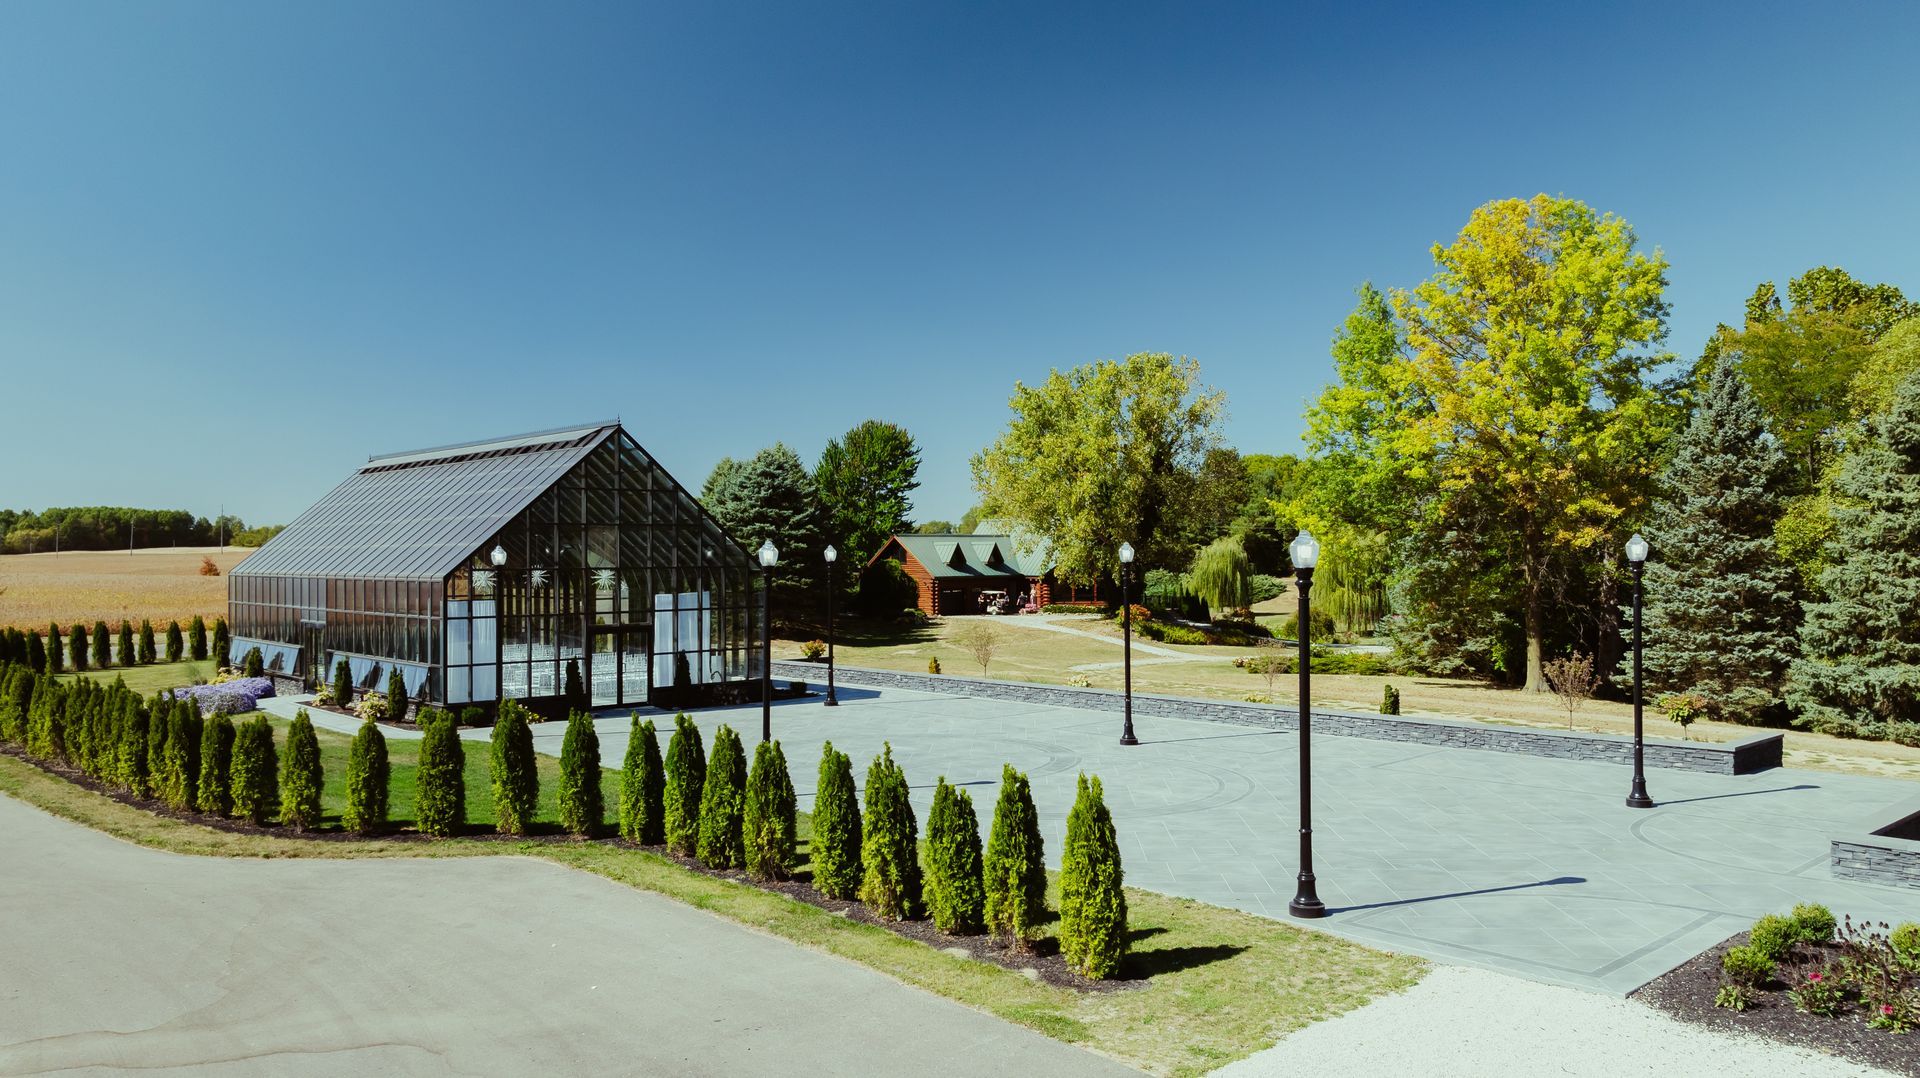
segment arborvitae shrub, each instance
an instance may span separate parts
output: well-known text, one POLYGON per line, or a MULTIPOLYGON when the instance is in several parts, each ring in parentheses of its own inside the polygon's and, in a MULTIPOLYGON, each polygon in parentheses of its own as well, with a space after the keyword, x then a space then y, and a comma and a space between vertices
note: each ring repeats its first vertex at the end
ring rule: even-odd
POLYGON ((136 798, 145 798, 151 795, 148 748, 149 710, 134 697, 128 705, 122 720, 116 756, 116 778, 118 783, 136 798))
POLYGON ((589 836, 602 825, 604 818, 600 747, 590 714, 576 710, 570 714, 562 745, 559 799, 562 826, 570 833, 589 836))
POLYGON ((986 925, 991 934, 1025 948, 1044 916, 1047 884, 1041 833, 1027 777, 1006 764, 985 855, 986 925))
POLYGON ((217 713, 206 720, 202 732, 196 804, 200 811, 215 815, 227 815, 233 810, 230 782, 235 729, 230 717, 222 713, 217 713))
POLYGON ((122 667, 132 667, 138 662, 131 623, 123 619, 119 627, 116 641, 117 645, 115 659, 117 664, 122 667))
POLYGON ((88 636, 84 627, 76 622, 69 631, 67 652, 73 668, 77 673, 88 669, 88 636))
POLYGON ((812 824, 812 836, 809 844, 814 888, 822 894, 837 899, 851 899, 856 895, 863 875, 861 855, 862 821, 849 755, 836 751, 830 741, 823 745, 812 824))
POLYGON ((17 745, 24 744, 26 737, 27 716, 31 705, 34 677, 30 670, 18 665, 8 665, 4 678, 0 678, 0 739, 17 745))
POLYGON ((65 668, 64 653, 64 636, 56 622, 50 625, 50 631, 45 645, 47 657, 47 667, 49 672, 57 675, 63 673, 65 668))
POLYGON ((201 661, 206 659, 209 655, 205 621, 201 615, 193 615, 187 630, 188 657, 194 661, 201 661))
POLYGON ((198 772, 201 762, 201 741, 203 723, 197 707, 182 701, 172 708, 169 720, 169 731, 164 748, 165 760, 165 786, 161 792, 164 801, 172 808, 183 810, 195 807, 198 772))
POLYGON ((785 880, 791 876, 797 860, 797 800, 784 754, 778 741, 762 742, 756 746, 753 764, 748 778, 743 818, 743 838, 747 871, 756 878, 764 880, 785 880))
POLYGON ((236 726, 229 786, 235 816, 263 825, 276 810, 278 797, 277 780, 278 764, 271 724, 263 714, 236 726))
POLYGON ((675 716, 675 731, 670 739, 664 765, 663 817, 666 845, 674 852, 689 856, 696 852, 699 838, 699 814, 706 773, 706 759, 702 736, 697 725, 684 712, 675 716))
POLYGON ((664 804, 665 775, 654 723, 650 720, 642 722, 636 714, 632 719, 627 749, 623 762, 619 823, 621 836, 642 845, 656 845, 664 842, 664 804))
POLYGON ((745 863, 742 839, 746 766, 743 745, 737 733, 730 726, 722 725, 716 732, 705 776, 701 798, 697 852, 703 864, 716 869, 739 868, 745 863))
POLYGON ((46 647, 36 629, 27 634, 28 666, 38 675, 48 673, 48 655, 46 647))
POLYGON ((301 830, 311 830, 319 825, 323 779, 318 741, 309 715, 304 708, 298 711, 289 729, 280 776, 281 822, 301 830))
POLYGON ((503 701, 491 735, 490 752, 490 780, 497 827, 503 834, 526 835, 535 817, 538 803, 538 776, 532 735, 525 709, 511 701, 503 701))
POLYGON ((581 680, 578 659, 569 659, 565 675, 564 692, 566 704, 570 710, 585 710, 588 706, 588 699, 581 680))
POLYGON ((351 710, 353 703, 353 681, 348 660, 342 658, 336 663, 332 680, 332 698, 335 706, 351 710))
POLYGON ((968 792, 947 783, 943 775, 937 785, 927 827, 928 847, 926 897, 928 911, 937 928, 949 934, 971 934, 981 932, 984 922, 984 901, 983 853, 977 818, 968 792))
POLYGON ((452 714, 436 709, 426 709, 418 716, 423 732, 416 776, 417 794, 416 811, 418 828, 424 833, 444 837, 457 834, 466 821, 464 794, 464 753, 452 714))
POLYGON ((407 716, 409 701, 404 678, 400 670, 397 667, 390 672, 386 693, 388 704, 387 721, 400 722, 407 716))
POLYGON ((58 684, 50 676, 37 679, 26 716, 24 742, 28 754, 41 760, 51 760, 58 754, 56 740, 60 732, 52 713, 54 702, 60 691, 58 684))
POLYGON ((170 621, 165 632, 165 654, 167 663, 179 663, 185 655, 185 646, 184 637, 178 621, 170 621))
POLYGON ((1080 776, 1075 804, 1069 815, 1062 863, 1059 938, 1062 956, 1070 967, 1093 979, 1107 979, 1116 976, 1127 948, 1127 914, 1117 837, 1098 777, 1080 776))
POLYGON ((110 633, 104 621, 97 621, 93 626, 91 644, 91 665, 97 669, 105 669, 111 666, 112 660, 110 633))
POLYGON ((918 855, 917 823, 909 799, 909 792, 904 773, 893 760, 889 743, 883 743, 883 752, 870 766, 866 785, 862 855, 864 870, 859 896, 875 914, 893 920, 905 920, 918 914, 921 898, 921 876, 918 855))
POLYGON ((143 619, 140 628, 137 649, 138 662, 142 665, 152 665, 157 661, 158 656, 155 644, 155 636, 150 620, 143 619))
POLYGON ((165 746, 171 731, 171 714, 177 703, 169 694, 157 694, 149 706, 149 721, 147 729, 146 758, 151 795, 162 799, 166 767, 165 746))
POLYGON ((216 618, 213 631, 213 642, 211 656, 221 668, 231 666, 231 637, 228 625, 224 618, 216 618))
POLYGON ((942 673, 941 667, 937 657, 933 657, 928 660, 928 673, 937 675, 942 673))
POLYGON ((362 724, 350 745, 346 777, 346 803, 342 818, 343 827, 350 831, 365 834, 384 830, 388 822, 390 766, 385 739, 376 722, 368 721, 362 724))
POLYGON ((259 647, 248 649, 242 667, 243 676, 250 678, 262 677, 264 673, 264 662, 262 653, 259 647))
POLYGON ((1383 686, 1383 695, 1380 714, 1397 716, 1401 714, 1401 698, 1399 690, 1391 684, 1383 686))

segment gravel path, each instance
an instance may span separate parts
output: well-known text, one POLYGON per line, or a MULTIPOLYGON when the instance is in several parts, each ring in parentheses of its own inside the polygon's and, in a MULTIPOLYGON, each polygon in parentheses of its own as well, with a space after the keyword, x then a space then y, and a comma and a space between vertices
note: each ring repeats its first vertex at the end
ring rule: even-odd
POLYGON ((1690 1078, 1749 1078, 1754 1075, 1792 1075, 1796 1078, 1863 1078, 1889 1074, 1809 1050, 1756 1038, 1694 1028, 1630 1000, 1539 984, 1479 969, 1440 966, 1410 990, 1299 1031, 1272 1048, 1213 1073, 1224 1078, 1257 1078, 1304 1075, 1394 1075, 1424 1078, 1530 1078, 1541 1075, 1600 1076, 1607 1078, 1686 1075, 1690 1078))

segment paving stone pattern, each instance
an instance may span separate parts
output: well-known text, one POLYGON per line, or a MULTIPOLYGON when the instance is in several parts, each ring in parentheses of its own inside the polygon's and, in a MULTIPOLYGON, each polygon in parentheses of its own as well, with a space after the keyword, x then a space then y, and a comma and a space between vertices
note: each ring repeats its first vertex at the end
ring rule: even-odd
MULTIPOLYGON (((1324 737, 1314 740, 1314 818, 1319 895, 1333 912, 1315 927, 1377 946, 1591 990, 1624 994, 1769 913, 1806 901, 1825 902, 1841 914, 1890 920, 1919 914, 1912 893, 1829 876, 1828 837, 1913 797, 1909 782, 1789 770, 1737 776, 1657 769, 1649 777, 1656 810, 1625 808, 1629 771, 1617 764, 1351 737, 1324 737)), ((1296 733, 1136 714, 1139 747, 1119 746, 1119 717, 1104 711, 842 684, 839 708, 824 708, 819 697, 776 703, 772 716, 804 808, 811 808, 821 742, 828 738, 854 758, 857 780, 886 741, 909 777, 916 811, 923 822, 940 775, 970 790, 985 830, 1004 761, 1030 774, 1051 861, 1055 867, 1078 772, 1101 775, 1115 816, 1129 884, 1284 920, 1298 866, 1296 733)), ((703 709, 694 716, 708 736, 724 721, 752 744, 760 735, 760 708, 703 709)), ((598 719, 604 761, 621 760, 629 721, 624 713, 598 719)), ((563 724, 536 726, 538 749, 558 754, 563 724)))
MULTIPOLYGON (((1499 751, 1549 757, 1631 764, 1633 740, 1625 736, 1509 727, 1480 723, 1315 709, 1313 719, 1315 733, 1499 751)), ((872 686, 1117 712, 1125 706, 1122 694, 1108 690, 842 667, 839 679, 872 686)), ((1743 775, 1781 765, 1784 739, 1779 733, 1761 733, 1730 743, 1687 743, 1648 739, 1643 750, 1646 766, 1743 775)), ((1298 710, 1267 705, 1134 693, 1134 714, 1203 720, 1279 730, 1297 730, 1298 710)), ((775 662, 773 671, 777 678, 824 682, 826 671, 816 663, 775 662)))

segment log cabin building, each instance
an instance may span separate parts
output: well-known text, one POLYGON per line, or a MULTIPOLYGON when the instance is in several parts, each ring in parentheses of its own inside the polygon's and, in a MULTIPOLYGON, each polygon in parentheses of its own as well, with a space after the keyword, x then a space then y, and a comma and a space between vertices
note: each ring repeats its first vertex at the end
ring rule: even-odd
POLYGON ((984 613, 988 596, 1005 595, 1005 613, 1018 612, 1021 599, 1037 607, 1055 603, 1099 601, 1095 590, 1059 583, 1052 571, 1051 552, 1044 545, 1030 542, 1017 546, 1013 535, 1003 531, 968 534, 898 534, 891 537, 868 563, 869 567, 887 558, 899 562, 917 589, 916 607, 931 617, 984 613))

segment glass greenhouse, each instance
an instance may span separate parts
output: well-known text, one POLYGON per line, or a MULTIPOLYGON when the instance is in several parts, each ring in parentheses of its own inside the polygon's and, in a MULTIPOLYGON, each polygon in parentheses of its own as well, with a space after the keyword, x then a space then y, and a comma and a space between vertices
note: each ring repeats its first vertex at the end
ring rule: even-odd
POLYGON ((344 658, 358 690, 385 690, 390 671, 399 670, 412 697, 442 705, 492 705, 503 697, 537 704, 563 694, 568 663, 576 663, 592 705, 683 704, 741 698, 761 674, 758 566, 616 422, 373 458, 229 574, 234 657, 258 646, 270 671, 317 685, 344 658))

